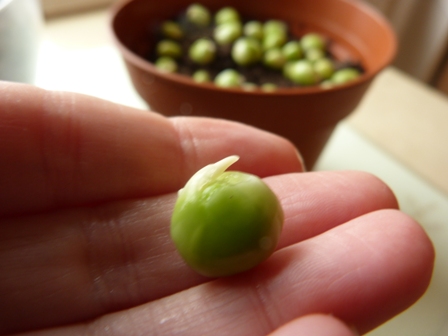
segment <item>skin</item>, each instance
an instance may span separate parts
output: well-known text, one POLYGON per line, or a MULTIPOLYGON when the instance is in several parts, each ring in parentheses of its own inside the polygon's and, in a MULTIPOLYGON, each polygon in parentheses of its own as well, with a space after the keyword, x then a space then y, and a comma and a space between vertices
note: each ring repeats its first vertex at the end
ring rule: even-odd
POLYGON ((377 178, 362 172, 320 172, 302 173, 303 167, 294 147, 284 139, 237 123, 196 118, 165 118, 157 114, 117 105, 94 98, 69 93, 49 92, 21 84, 0 83, 0 186, 0 315, 0 334, 26 332, 30 335, 166 335, 180 333, 187 335, 211 334, 226 335, 309 335, 355 335, 349 325, 364 333, 391 318, 416 301, 426 291, 432 272, 435 251, 423 229, 411 218, 397 210, 397 202, 391 191, 377 178), (277 251, 265 262, 248 272, 228 278, 212 280, 199 276, 182 262, 169 237, 169 223, 177 192, 194 172, 205 165, 232 154, 241 156, 234 169, 261 176, 278 196, 284 210, 285 220, 277 251))

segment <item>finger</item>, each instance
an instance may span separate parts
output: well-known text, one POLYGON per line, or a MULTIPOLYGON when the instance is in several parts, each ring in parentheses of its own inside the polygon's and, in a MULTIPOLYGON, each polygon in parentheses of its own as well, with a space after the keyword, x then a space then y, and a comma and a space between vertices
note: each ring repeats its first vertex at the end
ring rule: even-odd
POLYGON ((272 336, 307 336, 311 335, 316 336, 354 336, 358 335, 354 330, 350 328, 341 321, 333 316, 321 314, 314 314, 301 317, 294 320, 281 327, 269 335, 272 336))
POLYGON ((429 284, 434 260, 434 251, 431 243, 421 227, 409 217, 395 210, 383 210, 360 217, 313 238, 278 251, 264 264, 246 274, 209 282, 161 299, 127 310, 106 315, 94 321, 52 330, 51 335, 82 335, 88 332, 94 334, 106 330, 113 335, 147 334, 167 335, 179 333, 186 335, 264 335, 299 317, 317 312, 333 315, 356 327, 363 334, 407 308, 421 296, 429 284))
MULTIPOLYGON (((0 226, 0 247, 0 268, 5 270, 0 276, 0 291, 2 295, 0 310, 5 311, 8 328, 34 328, 89 319, 107 313, 157 299, 208 281, 188 268, 178 255, 169 237, 169 226, 175 195, 171 194, 156 198, 115 203, 98 207, 59 212, 51 216, 32 216, 22 220, 12 219, 0 226)), ((285 215, 285 223, 279 246, 283 247, 309 238, 363 214, 383 208, 396 207, 396 201, 389 189, 376 178, 369 174, 357 172, 318 172, 271 177, 267 180, 280 199, 285 215)))
POLYGON ((194 172, 203 166, 231 154, 241 155, 241 159, 235 168, 262 176, 301 171, 302 165, 292 144, 277 136, 240 124, 217 120, 185 118, 167 119, 155 113, 133 109, 95 98, 76 94, 46 91, 27 85, 0 82, 0 156, 2 160, 0 167, 0 215, 52 209, 69 205, 87 204, 116 199, 141 197, 171 192, 178 190, 194 172))
POLYGON ((280 248, 314 236, 345 222, 362 215, 380 209, 398 209, 398 202, 390 188, 383 182, 371 174, 360 172, 352 171, 350 172, 316 172, 302 176, 294 175, 284 176, 280 179, 275 178, 269 178, 265 180, 281 197, 282 208, 286 214, 283 230, 279 244, 280 248))

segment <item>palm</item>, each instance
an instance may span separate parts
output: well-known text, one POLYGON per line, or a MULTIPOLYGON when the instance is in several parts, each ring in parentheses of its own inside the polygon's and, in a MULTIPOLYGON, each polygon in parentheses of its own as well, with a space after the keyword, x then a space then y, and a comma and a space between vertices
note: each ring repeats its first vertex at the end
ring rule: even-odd
POLYGON ((121 334, 169 334, 180 332, 187 334, 252 335, 265 334, 295 318, 315 312, 330 313, 356 326, 364 332, 378 325, 413 303, 426 289, 432 270, 433 250, 425 234, 415 222, 396 210, 397 204, 389 189, 372 176, 357 172, 300 173, 302 167, 292 147, 284 140, 241 125, 219 121, 183 118, 169 120, 151 113, 138 111, 87 97, 66 94, 46 93, 29 87, 2 84, 0 103, 2 107, 0 154, 4 163, 0 168, 0 212, 2 216, 0 227, 0 309, 1 315, 0 334, 58 326, 54 334, 114 331, 121 334), (212 280, 199 276, 188 268, 177 254, 169 237, 169 222, 177 191, 195 171, 206 164, 236 153, 242 158, 233 168, 263 176, 280 198, 285 214, 284 228, 277 252, 267 261, 253 270, 233 277, 212 280))

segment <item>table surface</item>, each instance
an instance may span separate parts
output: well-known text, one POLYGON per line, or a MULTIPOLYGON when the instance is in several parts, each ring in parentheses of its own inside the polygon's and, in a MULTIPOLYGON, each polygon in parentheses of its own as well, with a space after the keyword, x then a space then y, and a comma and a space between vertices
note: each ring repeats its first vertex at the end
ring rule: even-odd
MULTIPOLYGON (((397 335, 428 336, 448 336, 448 145, 448 98, 393 68, 388 68, 380 74, 355 112, 338 126, 316 165, 316 170, 332 170, 353 169, 371 172, 389 184, 398 197, 402 210, 419 221, 433 241, 437 252, 437 257, 433 279, 427 293, 411 308, 369 334, 373 336, 397 335)), ((114 46, 108 28, 108 14, 106 9, 49 20, 45 24, 36 80, 36 85, 44 88, 84 93, 129 106, 146 109, 146 105, 133 89, 120 56, 114 46)))

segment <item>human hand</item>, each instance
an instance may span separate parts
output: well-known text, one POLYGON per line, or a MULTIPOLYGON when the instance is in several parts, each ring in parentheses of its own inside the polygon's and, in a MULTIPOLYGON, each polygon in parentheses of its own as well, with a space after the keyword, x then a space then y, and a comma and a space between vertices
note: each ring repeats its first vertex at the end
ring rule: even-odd
POLYGON ((167 118, 81 95, 46 91, 20 84, 0 83, 0 334, 30 331, 32 335, 82 335, 86 334, 141 335, 211 335, 354 335, 347 325, 355 326, 363 334, 407 308, 424 293, 431 277, 434 257, 432 244, 420 226, 413 220, 397 210, 398 205, 391 191, 375 177, 362 172, 305 172, 293 146, 281 138, 237 123, 199 118, 167 118), (204 278, 189 269, 178 255, 169 237, 169 223, 177 192, 194 172, 205 165, 232 154, 239 155, 241 159, 231 168, 262 176, 281 200, 285 216, 284 228, 277 251, 265 262, 250 271, 232 277, 217 279, 204 278))

